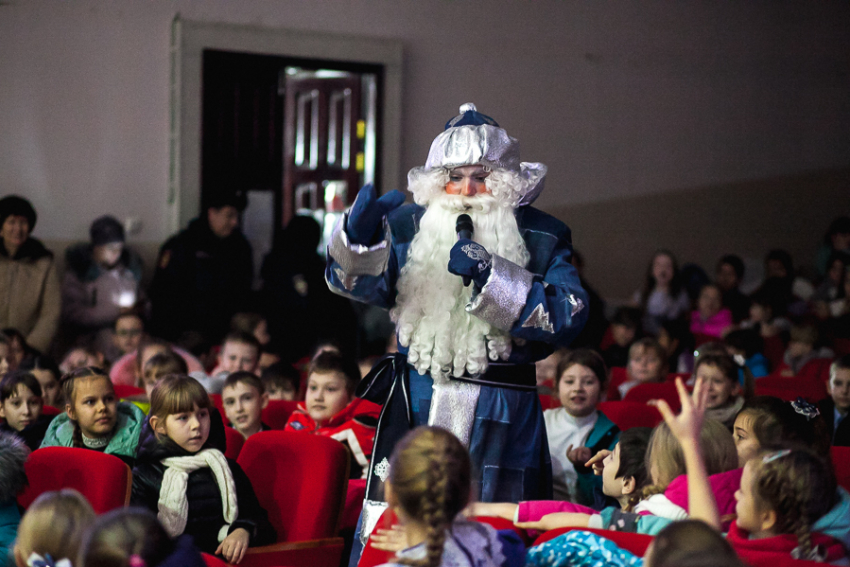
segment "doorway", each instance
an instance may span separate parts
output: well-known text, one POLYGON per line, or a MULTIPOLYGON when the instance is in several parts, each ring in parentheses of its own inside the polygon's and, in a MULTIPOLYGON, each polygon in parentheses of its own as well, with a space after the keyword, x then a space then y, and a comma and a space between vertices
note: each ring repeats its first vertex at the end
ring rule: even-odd
POLYGON ((203 51, 201 143, 201 210, 210 191, 244 191, 248 196, 248 207, 243 215, 243 230, 253 247, 256 267, 270 249, 277 234, 295 214, 312 216, 322 228, 323 238, 319 250, 324 250, 336 221, 364 184, 375 183, 380 152, 377 134, 381 126, 380 104, 384 70, 382 65, 318 60, 207 49, 203 51))

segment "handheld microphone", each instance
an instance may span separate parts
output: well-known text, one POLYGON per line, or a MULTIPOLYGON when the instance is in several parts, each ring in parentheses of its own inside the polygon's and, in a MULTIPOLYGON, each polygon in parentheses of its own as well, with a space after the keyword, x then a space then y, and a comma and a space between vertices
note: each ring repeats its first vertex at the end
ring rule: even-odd
MULTIPOLYGON (((457 217, 456 224, 456 231, 458 240, 465 239, 472 240, 474 229, 473 223, 471 217, 467 214, 462 214, 457 217)), ((467 276, 463 276, 463 285, 468 287, 471 282, 471 278, 467 276)))

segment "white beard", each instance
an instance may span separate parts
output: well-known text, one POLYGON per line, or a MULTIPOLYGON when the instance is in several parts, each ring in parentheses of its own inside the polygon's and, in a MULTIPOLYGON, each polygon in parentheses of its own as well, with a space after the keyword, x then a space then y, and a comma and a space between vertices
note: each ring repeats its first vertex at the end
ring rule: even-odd
POLYGON ((449 253, 457 238, 455 227, 457 216, 462 213, 470 214, 474 227, 474 239, 491 253, 525 267, 530 257, 519 231, 512 206, 487 193, 470 198, 441 193, 431 198, 409 250, 407 261, 399 276, 396 305, 390 313, 397 327, 399 343, 409 348, 408 361, 421 374, 429 373, 437 381, 447 380, 449 375, 459 377, 467 373, 472 376, 483 374, 490 360, 506 360, 511 354, 511 339, 509 334, 468 313, 465 308, 471 297, 473 286, 463 287, 462 278, 448 272, 449 253))

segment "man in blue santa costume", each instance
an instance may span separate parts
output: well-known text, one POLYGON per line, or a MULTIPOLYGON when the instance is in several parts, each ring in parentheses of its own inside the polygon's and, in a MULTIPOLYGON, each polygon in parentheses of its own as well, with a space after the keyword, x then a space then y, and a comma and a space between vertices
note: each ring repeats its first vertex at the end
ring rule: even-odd
POLYGON ((361 384, 357 394, 385 405, 378 427, 363 517, 363 542, 384 506, 381 486, 386 477, 386 460, 395 442, 408 428, 427 423, 449 429, 469 448, 477 478, 473 480, 479 501, 513 501, 551 498, 552 485, 551 466, 544 423, 536 389, 534 362, 569 344, 581 330, 587 318, 587 298, 573 265, 570 229, 562 222, 530 206, 542 191, 546 168, 543 164, 519 162, 519 142, 468 102, 432 143, 425 166, 410 170, 407 184, 416 204, 403 205, 405 196, 397 190, 377 198, 371 185, 361 190, 346 217, 337 225, 329 249, 326 278, 331 289, 347 297, 389 309, 396 326, 400 354, 379 363, 361 384), (468 214, 472 225, 457 219, 468 214))

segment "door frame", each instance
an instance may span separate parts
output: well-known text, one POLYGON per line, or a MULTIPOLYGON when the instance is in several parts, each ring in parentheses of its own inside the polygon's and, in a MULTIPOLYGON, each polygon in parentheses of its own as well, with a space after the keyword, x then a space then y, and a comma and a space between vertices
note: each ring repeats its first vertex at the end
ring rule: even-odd
POLYGON ((334 61, 378 64, 384 67, 382 128, 378 134, 381 138, 381 168, 378 174, 381 186, 386 188, 400 186, 402 51, 401 41, 298 31, 255 26, 185 20, 178 13, 172 21, 170 94, 168 218, 167 223, 168 231, 172 233, 187 225, 200 211, 202 65, 204 49, 211 49, 334 61))

